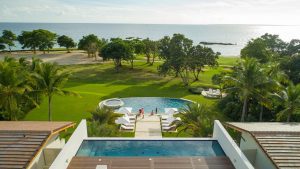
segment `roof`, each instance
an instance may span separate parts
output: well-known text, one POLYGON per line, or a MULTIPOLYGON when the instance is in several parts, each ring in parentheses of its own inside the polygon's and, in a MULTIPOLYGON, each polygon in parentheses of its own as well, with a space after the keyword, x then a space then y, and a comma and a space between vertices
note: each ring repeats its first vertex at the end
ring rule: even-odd
POLYGON ((75 124, 71 122, 57 122, 39 121, 0 121, 0 131, 31 131, 35 132, 36 131, 45 131, 50 132, 52 133, 69 126, 73 126, 75 124))
POLYGON ((278 168, 286 168, 293 169, 300 168, 300 123, 279 123, 230 123, 224 124, 227 126, 236 130, 250 133, 255 140, 262 149, 274 164, 278 168))
POLYGON ((182 169, 194 169, 198 168, 221 169, 235 169, 228 157, 209 157, 205 158, 201 157, 175 157, 171 158, 163 157, 134 157, 136 158, 130 157, 106 158, 98 157, 74 157, 71 161, 67 169, 96 169, 96 165, 107 165, 107 169, 175 169, 173 168, 182 169))
POLYGON ((35 158, 36 154, 38 154, 46 144, 48 140, 52 135, 75 125, 74 123, 70 122, 43 122, 21 121, 1 121, 0 124, 0 168, 25 168, 30 165, 31 161, 35 158))
POLYGON ((290 123, 272 122, 228 122, 224 125, 238 129, 251 132, 293 132, 300 133, 300 123, 290 123))

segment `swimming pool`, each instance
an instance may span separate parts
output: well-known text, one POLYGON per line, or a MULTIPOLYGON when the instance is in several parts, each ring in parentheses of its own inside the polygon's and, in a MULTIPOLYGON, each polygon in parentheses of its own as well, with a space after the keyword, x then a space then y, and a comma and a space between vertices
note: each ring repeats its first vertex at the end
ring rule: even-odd
POLYGON ((197 156, 208 157, 225 156, 225 154, 218 142, 214 140, 84 140, 81 145, 76 155, 77 156, 99 157, 103 156, 108 157, 151 157, 151 156, 155 157, 159 156, 170 157, 176 157, 197 156))
POLYGON ((185 108, 189 103, 190 105, 191 101, 180 99, 174 98, 154 97, 134 97, 130 98, 120 98, 124 103, 123 107, 130 107, 134 108, 132 110, 133 113, 137 113, 139 109, 144 108, 146 114, 147 113, 151 113, 151 111, 155 111, 156 107, 158 109, 158 113, 163 113, 166 111, 163 109, 168 108, 179 108, 177 109, 185 108))

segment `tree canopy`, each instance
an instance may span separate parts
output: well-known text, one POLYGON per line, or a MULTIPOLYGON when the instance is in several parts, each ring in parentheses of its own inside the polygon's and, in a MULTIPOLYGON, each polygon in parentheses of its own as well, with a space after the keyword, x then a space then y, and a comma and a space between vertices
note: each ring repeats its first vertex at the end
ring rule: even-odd
POLYGON ((220 53, 216 53, 210 48, 199 45, 193 46, 193 41, 187 38, 181 34, 174 34, 173 37, 165 37, 162 39, 160 41, 159 49, 161 58, 164 59, 164 63, 158 67, 160 73, 164 75, 171 72, 175 72, 175 77, 180 76, 184 85, 187 86, 189 85, 189 79, 190 81, 189 73, 191 72, 194 74, 195 80, 198 80, 199 75, 205 65, 214 66, 218 65, 217 60, 220 53))
POLYGON ((66 47, 68 53, 70 53, 70 48, 72 48, 76 47, 76 44, 73 39, 65 35, 61 35, 63 36, 59 36, 57 40, 57 43, 62 47, 66 47))
POLYGON ((78 45, 78 49, 84 50, 88 53, 88 57, 94 57, 96 60, 97 56, 96 54, 97 52, 97 51, 101 50, 101 49, 105 43, 105 41, 98 38, 97 36, 93 34, 88 34, 90 35, 84 36, 83 35, 82 39, 80 39, 78 45))
POLYGON ((102 57, 106 60, 111 59, 115 62, 114 63, 116 71, 119 71, 119 69, 121 66, 121 61, 124 60, 128 61, 131 56, 132 58, 133 52, 133 51, 129 44, 124 41, 124 40, 118 38, 116 39, 111 39, 111 42, 107 43, 109 44, 104 45, 101 51, 101 53, 102 57))
POLYGON ((3 30, 1 40, 2 38, 2 43, 8 46, 8 47, 11 52, 11 47, 15 46, 15 42, 17 39, 16 35, 11 31, 9 30, 3 30))
POLYGON ((56 34, 49 31, 48 30, 38 29, 39 30, 28 31, 24 31, 18 36, 18 40, 20 44, 21 44, 23 49, 28 48, 32 49, 34 52, 35 54, 37 49, 38 49, 45 53, 45 50, 49 50, 48 51, 53 48, 57 36, 56 34))

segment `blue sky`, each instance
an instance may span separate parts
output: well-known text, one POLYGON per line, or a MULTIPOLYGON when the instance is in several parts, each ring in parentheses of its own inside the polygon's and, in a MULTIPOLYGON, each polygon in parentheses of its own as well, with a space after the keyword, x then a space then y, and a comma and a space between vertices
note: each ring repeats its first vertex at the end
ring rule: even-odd
POLYGON ((0 0, 0 22, 46 22, 97 23, 140 23, 171 24, 269 24, 292 25, 300 25, 300 0, 0 0))

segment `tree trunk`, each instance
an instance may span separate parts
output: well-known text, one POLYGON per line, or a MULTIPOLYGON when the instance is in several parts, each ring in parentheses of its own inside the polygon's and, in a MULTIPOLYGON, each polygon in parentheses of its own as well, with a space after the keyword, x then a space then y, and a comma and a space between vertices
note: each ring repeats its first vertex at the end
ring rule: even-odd
POLYGON ((45 52, 47 51, 43 50, 43 54, 47 53, 45 52))
POLYGON ((147 59, 147 63, 150 63, 150 55, 146 55, 147 59))
POLYGON ((134 65, 133 66, 134 62, 133 60, 129 61, 131 62, 131 69, 133 69, 134 65))
POLYGON ((264 108, 261 104, 260 108, 260 112, 259 121, 262 122, 263 113, 264 109, 264 108))
POLYGON ((11 47, 9 45, 9 49, 11 55, 11 47))
POLYGON ((153 54, 152 59, 151 65, 153 65, 155 60, 155 54, 154 56, 153 54))
POLYGON ((33 48, 33 51, 35 55, 36 53, 36 48, 33 48))
POLYGON ((48 96, 48 121, 52 121, 52 118, 51 115, 52 117, 51 112, 51 96, 48 96))
POLYGON ((288 114, 287 118, 287 122, 290 122, 290 116, 292 115, 288 114))
POLYGON ((69 48, 65 48, 67 49, 67 53, 70 53, 70 49, 69 48))
POLYGON ((243 105, 242 115, 241 118, 241 122, 244 122, 245 121, 245 117, 247 113, 247 109, 248 99, 249 98, 245 97, 243 105))

